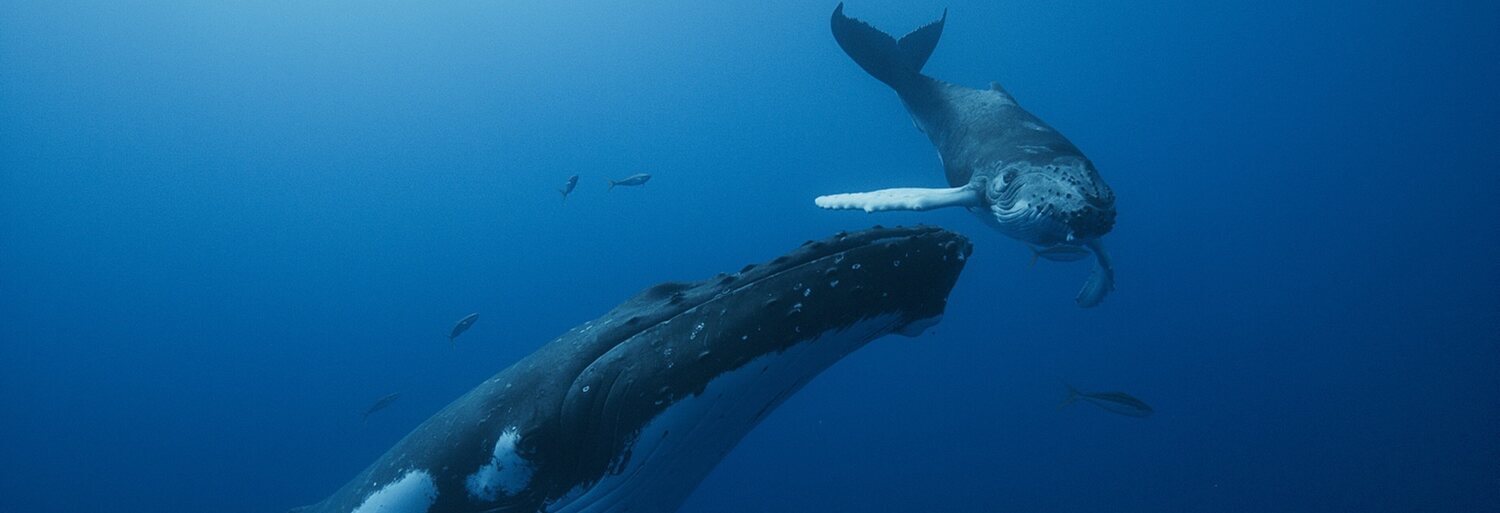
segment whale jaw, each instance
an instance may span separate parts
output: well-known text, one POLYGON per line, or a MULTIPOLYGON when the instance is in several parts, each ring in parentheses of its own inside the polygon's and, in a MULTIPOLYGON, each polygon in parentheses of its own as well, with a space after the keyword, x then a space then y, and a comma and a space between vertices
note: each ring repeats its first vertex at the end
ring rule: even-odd
POLYGON ((611 511, 675 511, 708 472, 761 420, 825 369, 872 340, 899 330, 909 322, 897 314, 866 319, 846 328, 819 334, 782 352, 764 355, 737 369, 714 378, 700 393, 676 402, 642 427, 611 472, 591 484, 580 486, 545 508, 548 513, 587 513, 611 511))

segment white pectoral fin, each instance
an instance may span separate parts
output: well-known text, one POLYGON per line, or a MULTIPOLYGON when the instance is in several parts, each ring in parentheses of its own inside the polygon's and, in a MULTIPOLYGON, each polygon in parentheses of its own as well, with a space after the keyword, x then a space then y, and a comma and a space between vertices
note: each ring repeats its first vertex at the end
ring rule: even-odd
POLYGON ((1114 274, 1111 262, 1101 243, 1096 240, 1089 243, 1088 247, 1093 251, 1096 257, 1096 263, 1089 277, 1075 299, 1076 303, 1081 307, 1086 308, 1097 306, 1114 288, 1114 274))
POLYGON ((858 193, 849 193, 820 196, 815 199, 815 204, 821 208, 849 210, 857 209, 869 212, 897 210, 923 211, 939 208, 977 206, 980 202, 980 197, 977 191, 967 186, 950 188, 897 188, 858 193))

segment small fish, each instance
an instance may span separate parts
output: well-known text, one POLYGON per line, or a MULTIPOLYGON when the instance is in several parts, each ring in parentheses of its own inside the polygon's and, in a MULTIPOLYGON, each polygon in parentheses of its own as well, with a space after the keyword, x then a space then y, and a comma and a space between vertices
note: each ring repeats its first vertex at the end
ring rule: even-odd
POLYGON ((452 329, 452 330, 449 336, 450 344, 453 344, 455 338, 468 330, 474 323, 477 319, 478 315, 477 312, 468 315, 459 320, 452 329))
POLYGON ((363 414, 362 419, 362 423, 366 421, 370 415, 386 408, 396 401, 401 395, 400 391, 382 397, 378 399, 371 405, 367 409, 363 414))
POLYGON ((1068 395, 1061 406, 1067 406, 1080 399, 1093 404, 1110 412, 1122 415, 1140 418, 1150 416, 1154 411, 1151 407, 1141 400, 1122 392, 1082 392, 1065 383, 1068 389, 1068 395))
POLYGON ((1032 252, 1031 264, 1034 265, 1039 257, 1050 261, 1061 262, 1071 262, 1081 260, 1092 255, 1091 251, 1085 247, 1061 244, 1039 249, 1035 247, 1028 246, 1032 252))
POLYGON ((560 192, 564 201, 565 201, 568 196, 575 188, 579 179, 579 175, 573 175, 568 178, 560 192))
POLYGON ((617 181, 615 180, 608 180, 610 185, 608 190, 612 190, 616 186, 638 186, 643 185, 652 178, 652 175, 645 173, 638 173, 617 181))

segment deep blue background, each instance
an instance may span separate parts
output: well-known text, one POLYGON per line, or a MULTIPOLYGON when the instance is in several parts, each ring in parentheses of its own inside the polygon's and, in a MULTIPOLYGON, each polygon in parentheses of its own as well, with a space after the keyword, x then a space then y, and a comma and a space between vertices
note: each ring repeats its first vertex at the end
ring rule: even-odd
POLYGON ((700 487, 684 511, 1494 511, 1500 508, 1500 130, 1500 10, 1494 2, 1301 2, 856 1, 847 11, 898 35, 952 9, 928 74, 979 88, 994 79, 1084 149, 1119 195, 1119 224, 1106 240, 1116 256, 1118 291, 1098 309, 1078 310, 1070 300, 1088 271, 1085 264, 1027 264, 1029 252, 960 211, 880 214, 817 211, 812 196, 884 187, 942 185, 938 161, 890 91, 858 69, 833 43, 826 23, 834 2, 671 2, 6 2, 0 6, 0 510, 10 512, 278 511, 325 497, 438 407, 548 340, 659 280, 700 278, 773 257, 807 239, 876 224, 933 223, 968 234, 977 246, 942 324, 924 338, 880 340, 831 369, 753 432, 700 487), (1084 389, 1129 391, 1155 405, 1158 414, 1140 421, 1085 407, 1057 410, 1064 379, 1084 389), (482 317, 455 350, 443 338, 452 321, 473 310, 482 317), (646 188, 606 192, 604 179, 645 171, 657 176, 646 188), (391 390, 407 395, 361 427, 358 413, 391 390), (553 190, 573 173, 583 177, 566 205, 553 190))

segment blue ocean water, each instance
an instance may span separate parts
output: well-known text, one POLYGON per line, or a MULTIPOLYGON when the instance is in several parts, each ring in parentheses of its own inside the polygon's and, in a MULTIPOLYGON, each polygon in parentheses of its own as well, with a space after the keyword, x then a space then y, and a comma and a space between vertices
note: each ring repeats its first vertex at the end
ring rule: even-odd
POLYGON ((1087 264, 1028 263, 1030 251, 958 210, 870 215, 816 210, 813 196, 886 187, 943 185, 938 160, 890 90, 861 71, 833 42, 827 23, 835 2, 7 2, 0 6, 0 482, 0 512, 277 511, 323 499, 442 405, 562 332, 658 281, 697 279, 777 256, 805 240, 877 224, 936 224, 968 235, 977 247, 940 324, 920 339, 880 339, 831 368, 753 431, 684 504, 683 512, 920 511, 1500 511, 1500 172, 1500 35, 1496 2, 1255 2, 857 1, 847 11, 897 35, 950 12, 945 32, 926 73, 975 88, 996 80, 1090 155, 1118 196, 1119 222, 1108 238, 1118 276, 1117 291, 1094 310, 1072 305, 1087 264), (1059 410, 1066 382, 1088 390, 1124 390, 1151 403, 1156 415, 1136 420, 1081 405, 1059 410), (453 321, 474 310, 482 316, 454 348, 445 339, 453 321), (361 425, 360 414, 374 399, 399 390, 403 398, 361 425), (645 188, 606 190, 606 178, 653 173, 645 188), (573 173, 583 178, 565 204, 555 191, 573 173))

